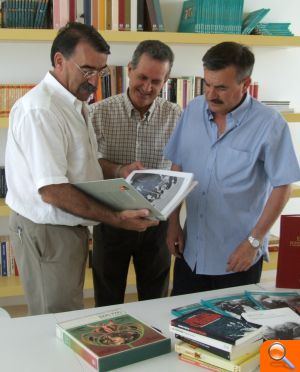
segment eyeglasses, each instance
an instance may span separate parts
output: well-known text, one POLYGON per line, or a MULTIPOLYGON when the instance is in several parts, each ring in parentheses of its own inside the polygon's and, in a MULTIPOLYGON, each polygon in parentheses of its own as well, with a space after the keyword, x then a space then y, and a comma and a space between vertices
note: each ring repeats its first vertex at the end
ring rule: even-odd
POLYGON ((86 70, 82 69, 75 61, 71 60, 78 69, 82 74, 85 79, 87 80, 97 75, 101 78, 102 78, 109 75, 110 74, 110 70, 108 66, 106 65, 99 70, 94 70, 90 69, 86 70))

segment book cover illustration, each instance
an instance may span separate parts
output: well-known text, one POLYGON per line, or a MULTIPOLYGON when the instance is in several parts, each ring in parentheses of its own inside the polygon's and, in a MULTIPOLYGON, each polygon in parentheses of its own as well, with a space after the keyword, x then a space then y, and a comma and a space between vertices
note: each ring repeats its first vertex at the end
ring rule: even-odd
POLYGON ((214 298, 206 300, 202 300, 202 304, 208 307, 225 315, 234 317, 240 319, 242 313, 249 311, 257 310, 262 307, 259 306, 247 296, 244 294, 239 295, 227 296, 218 298, 214 298))
POLYGON ((225 342, 234 345, 240 344, 256 337, 259 338, 260 331, 259 326, 249 323, 241 319, 225 316, 212 310, 206 309, 199 309, 175 319, 171 320, 171 325, 180 328, 211 338, 225 342))
POLYGON ((158 341, 165 340, 164 336, 131 316, 126 314, 114 318, 102 321, 98 321, 70 329, 67 331, 76 339, 77 339, 85 345, 96 354, 101 357, 110 355, 158 341))
POLYGON ((252 312, 244 313, 243 318, 252 323, 257 324, 264 326, 262 330, 263 332, 264 339, 269 340, 278 339, 285 340, 300 339, 300 316, 291 309, 287 307, 283 308, 279 308, 268 310, 260 310, 252 312))
POLYGON ((171 343, 170 339, 164 336, 159 332, 128 314, 121 310, 117 309, 111 311, 56 324, 56 333, 58 338, 100 372, 110 370, 167 353, 171 351, 171 343))
POLYGON ((151 212, 150 217, 155 217, 160 220, 166 220, 169 215, 192 190, 196 185, 198 181, 193 181, 193 173, 178 172, 165 170, 148 169, 146 170, 134 171, 125 179, 121 178, 92 181, 75 183, 74 185, 91 196, 100 201, 104 204, 116 210, 137 209, 147 209, 151 212))
POLYGON ((300 295, 296 292, 279 292, 257 291, 246 291, 246 295, 253 301, 258 305, 259 305, 261 309, 274 309, 278 308, 289 307, 300 315, 300 295))

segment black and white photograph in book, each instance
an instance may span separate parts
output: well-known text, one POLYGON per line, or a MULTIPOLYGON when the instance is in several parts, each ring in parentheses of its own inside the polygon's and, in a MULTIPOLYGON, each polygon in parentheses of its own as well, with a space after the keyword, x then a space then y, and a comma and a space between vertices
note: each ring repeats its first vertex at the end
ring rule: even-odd
POLYGON ((177 193, 185 179, 183 178, 161 174, 141 173, 136 173, 131 179, 131 183, 134 188, 138 191, 155 207, 161 210, 172 200, 177 193), (164 191, 168 190, 168 192, 164 191))

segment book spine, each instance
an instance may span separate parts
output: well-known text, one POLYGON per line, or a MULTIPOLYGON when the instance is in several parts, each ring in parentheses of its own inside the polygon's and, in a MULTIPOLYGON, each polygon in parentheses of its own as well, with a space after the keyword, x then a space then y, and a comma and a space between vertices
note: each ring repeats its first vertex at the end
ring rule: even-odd
POLYGON ((125 31, 131 31, 131 0, 125 0, 125 14, 124 18, 125 22, 124 23, 125 31))
POLYGON ((175 337, 180 340, 184 342, 188 343, 196 347, 199 347, 208 351, 211 353, 226 359, 230 360, 230 352, 211 346, 201 342, 197 342, 189 339, 185 337, 178 335, 180 334, 175 334, 175 337))
POLYGON ((3 241, 1 243, 1 260, 2 272, 2 276, 7 276, 7 260, 6 247, 6 243, 7 242, 3 241))
POLYGON ((71 337, 70 337, 68 333, 58 325, 56 327, 56 337, 63 341, 65 345, 66 345, 79 355, 89 364, 94 368, 98 370, 99 370, 99 366, 98 359, 96 356, 91 353, 75 340, 71 337))
POLYGON ((125 0, 118 0, 118 30, 121 31, 125 31, 125 0))
POLYGON ((98 4, 99 10, 98 9, 99 14, 99 18, 98 16, 99 22, 99 30, 105 30, 105 2, 106 4, 105 0, 99 0, 99 6, 98 4))
POLYGON ((138 0, 137 3, 137 31, 144 31, 145 29, 145 20, 144 16, 145 10, 145 0, 138 0))
POLYGON ((106 0, 105 17, 105 29, 108 30, 112 30, 112 0, 106 0))
POLYGON ((181 336, 192 340, 193 341, 204 343, 210 346, 212 346, 228 352, 232 352, 232 345, 222 342, 218 340, 207 337, 179 327, 171 325, 170 327, 170 331, 181 336))

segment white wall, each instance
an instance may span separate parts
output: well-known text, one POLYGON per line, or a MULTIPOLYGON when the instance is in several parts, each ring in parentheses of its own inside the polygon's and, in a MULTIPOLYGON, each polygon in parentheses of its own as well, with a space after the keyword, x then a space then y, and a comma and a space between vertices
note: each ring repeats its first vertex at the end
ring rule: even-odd
MULTIPOLYGON (((299 92, 300 80, 299 66, 300 62, 300 48, 268 47, 251 47, 256 57, 256 62, 253 74, 253 80, 259 82, 259 99, 266 99, 290 100, 296 111, 300 113, 300 96, 299 92)), ((43 78, 44 74, 50 67, 50 53, 51 43, 11 43, 1 42, 0 72, 0 83, 36 83, 43 78)), ((300 0, 289 0, 285 3, 281 0, 244 0, 244 11, 247 12, 264 7, 272 9, 264 20, 272 22, 286 21, 292 23, 291 29, 296 35, 300 35, 300 23, 299 19, 300 9, 300 0)), ((208 47, 188 45, 171 45, 176 57, 173 72, 173 76, 202 74, 201 59, 208 47)), ((167 31, 176 31, 181 10, 182 1, 172 0, 161 0, 161 6, 167 31)), ((115 43, 111 45, 112 52, 108 63, 120 65, 127 64, 136 45, 115 43)), ((295 147, 300 161, 300 123, 289 123, 291 130, 295 147)), ((0 164, 4 162, 4 131, 3 128, 0 132, 0 164)), ((293 213, 300 213, 299 203, 294 200, 289 201, 289 207, 293 213)))

